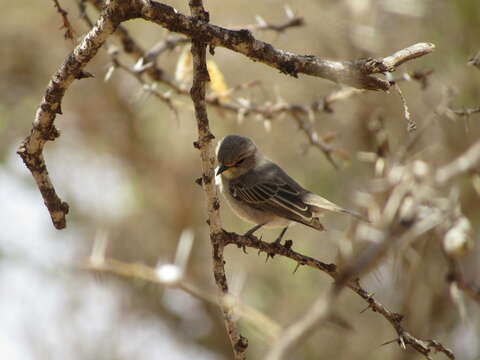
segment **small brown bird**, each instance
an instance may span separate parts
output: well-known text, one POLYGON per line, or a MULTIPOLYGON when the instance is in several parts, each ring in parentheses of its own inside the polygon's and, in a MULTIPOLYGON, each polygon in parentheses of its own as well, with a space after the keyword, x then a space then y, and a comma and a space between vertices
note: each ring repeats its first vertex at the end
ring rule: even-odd
POLYGON ((290 224, 297 222, 321 231, 325 227, 320 223, 319 216, 325 212, 330 212, 346 214, 362 219, 360 215, 352 211, 342 208, 320 196, 305 189, 294 180, 277 165, 262 155, 251 138, 236 135, 228 135, 218 144, 216 154, 219 166, 216 175, 221 175, 221 191, 234 212, 243 219, 257 224, 244 235, 250 235, 263 226, 268 227, 284 227, 275 242, 279 243, 290 224))

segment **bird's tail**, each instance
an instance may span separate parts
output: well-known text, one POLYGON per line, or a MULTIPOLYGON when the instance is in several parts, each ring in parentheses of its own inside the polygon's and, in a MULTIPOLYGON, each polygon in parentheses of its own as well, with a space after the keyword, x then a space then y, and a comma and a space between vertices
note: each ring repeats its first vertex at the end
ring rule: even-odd
POLYGON ((308 193, 303 196, 303 202, 311 207, 313 211, 320 214, 326 211, 336 213, 347 214, 356 218, 363 221, 369 222, 365 217, 354 211, 348 210, 341 207, 318 195, 313 193, 308 193))

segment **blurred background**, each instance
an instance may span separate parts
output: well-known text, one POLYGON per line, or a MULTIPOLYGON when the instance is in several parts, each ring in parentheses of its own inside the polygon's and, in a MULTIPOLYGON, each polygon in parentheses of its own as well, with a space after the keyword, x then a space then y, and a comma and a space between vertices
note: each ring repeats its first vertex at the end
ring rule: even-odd
MULTIPOLYGON (((231 351, 219 308, 179 290, 84 269, 85 260, 90 256, 95 238, 108 238, 106 257, 150 266, 173 261, 182 231, 191 230, 194 240, 185 275, 186 281, 208 294, 215 292, 203 190, 193 181, 201 175, 199 153, 192 145, 198 136, 189 97, 171 93, 178 116, 165 104, 145 91, 135 77, 119 68, 104 80, 112 61, 112 47, 117 47, 120 61, 132 67, 136 62, 123 53, 119 40, 113 37, 86 68, 95 78, 75 82, 66 93, 56 124, 62 136, 46 145, 45 155, 49 172, 59 196, 70 204, 66 230, 56 231, 30 174, 15 151, 29 130, 49 79, 75 45, 63 37, 62 20, 51 2, 3 1, 0 25, 1 52, 0 63, 0 317, 0 358, 12 360, 41 359, 230 359, 231 351)), ((399 83, 419 128, 428 127, 417 150, 426 150, 430 164, 446 164, 480 137, 480 115, 465 117, 448 114, 446 110, 479 107, 480 70, 466 63, 479 49, 480 6, 477 0, 315 0, 298 0, 289 4, 295 15, 303 17, 306 25, 281 32, 253 30, 256 37, 288 51, 341 60, 372 56, 380 58, 417 42, 427 41, 437 45, 434 53, 403 65, 397 73, 432 70, 425 86, 414 80, 399 83)), ((268 121, 258 116, 240 116, 213 108, 209 108, 211 127, 216 139, 234 133, 253 137, 266 155, 286 168, 302 185, 345 207, 356 209, 355 192, 365 190, 373 174, 372 164, 360 160, 357 153, 376 151, 370 123, 382 119, 393 154, 407 141, 402 103, 397 93, 360 93, 332 104, 330 112, 319 112, 310 120, 314 130, 342 152, 336 157, 341 169, 335 170, 319 149, 308 146, 308 140, 291 115, 277 116, 268 121)), ((402 325, 418 338, 439 340, 461 359, 480 358, 480 318, 477 304, 466 298, 462 312, 452 299, 446 279, 447 268, 434 237, 417 251, 423 261, 406 278, 388 258, 361 283, 391 310, 406 315, 402 325)), ((296 319, 332 282, 325 274, 302 266, 294 275, 295 262, 277 256, 265 264, 265 255, 228 246, 225 253, 227 275, 233 291, 245 303, 284 327, 296 319)), ((355 294, 346 290, 339 299, 338 309, 354 328, 351 332, 333 324, 321 328, 295 352, 295 359, 417 359, 419 354, 393 344, 380 346, 398 336, 384 318, 370 311, 360 313, 367 305, 355 294)), ((217 48, 213 58, 228 88, 258 80, 258 85, 233 93, 230 102, 260 104, 283 102, 308 106, 339 89, 339 85, 314 77, 293 78, 225 49, 217 48)), ((273 24, 286 23, 285 2, 269 0, 252 2, 208 0, 205 4, 213 24, 235 28, 257 23, 256 15, 273 24)), ((319 233, 303 226, 292 227, 285 238, 294 240, 294 249, 325 262, 339 261, 338 241, 349 227, 349 219, 325 217, 327 232, 319 233)), ((124 25, 147 51, 169 35, 164 29, 140 19, 124 25)), ((459 184, 463 213, 471 220, 476 240, 480 221, 480 196, 467 178, 459 184)), ((260 359, 269 347, 268 337, 244 319, 238 321, 249 342, 249 359, 260 359)), ((160 55, 156 62, 168 75, 188 85, 188 76, 178 75, 182 46, 160 55)), ((61 0, 79 40, 88 29, 75 0, 61 0)), ((480 256, 477 245, 462 262, 465 277, 479 284, 480 256)), ((241 234, 249 228, 222 202, 221 211, 224 228, 241 234)), ((181 12, 189 14, 187 1, 168 1, 181 12)), ((277 231, 262 231, 264 241, 276 238, 277 231)), ((95 21, 99 13, 87 3, 87 13, 95 21)), ((171 90, 160 82, 156 89, 163 94, 171 90)))

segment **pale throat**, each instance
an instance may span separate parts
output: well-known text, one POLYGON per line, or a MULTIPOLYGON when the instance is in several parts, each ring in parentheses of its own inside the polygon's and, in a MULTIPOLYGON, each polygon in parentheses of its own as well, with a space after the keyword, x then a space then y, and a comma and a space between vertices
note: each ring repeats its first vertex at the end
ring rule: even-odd
POLYGON ((237 175, 235 170, 231 168, 228 169, 223 172, 222 172, 221 176, 225 177, 226 179, 230 180, 234 179, 237 175))

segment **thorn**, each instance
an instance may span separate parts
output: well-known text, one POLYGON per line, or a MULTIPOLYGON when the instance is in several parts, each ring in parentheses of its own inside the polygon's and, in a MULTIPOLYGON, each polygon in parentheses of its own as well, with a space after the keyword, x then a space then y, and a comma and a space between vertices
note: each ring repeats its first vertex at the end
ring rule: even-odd
POLYGON ((299 262, 297 262, 297 264, 292 274, 295 274, 300 266, 303 265, 299 262))
POLYGON ((60 103, 55 111, 55 113, 62 115, 63 113, 61 108, 61 104, 60 103))
POLYGON ((199 149, 200 149, 200 145, 198 141, 194 141, 193 144, 194 148, 199 149))
POLYGON ((209 49, 209 53, 213 56, 215 55, 215 46, 214 46, 211 44, 210 43, 209 49))
POLYGON ((366 306, 361 312, 360 310, 360 314, 362 314, 370 308, 370 305, 366 306))
POLYGON ((202 186, 202 184, 203 182, 201 177, 200 177, 196 179, 195 182, 197 184, 200 186, 202 186))
POLYGON ((94 78, 94 75, 86 71, 80 70, 73 76, 77 79, 92 78, 94 78))
POLYGON ((394 338, 396 339, 390 340, 381 344, 380 346, 384 346, 392 343, 400 341, 399 340, 399 338, 394 338))
POLYGON ((275 255, 275 253, 271 253, 267 252, 265 263, 267 263, 268 259, 271 258, 273 259, 275 255))

